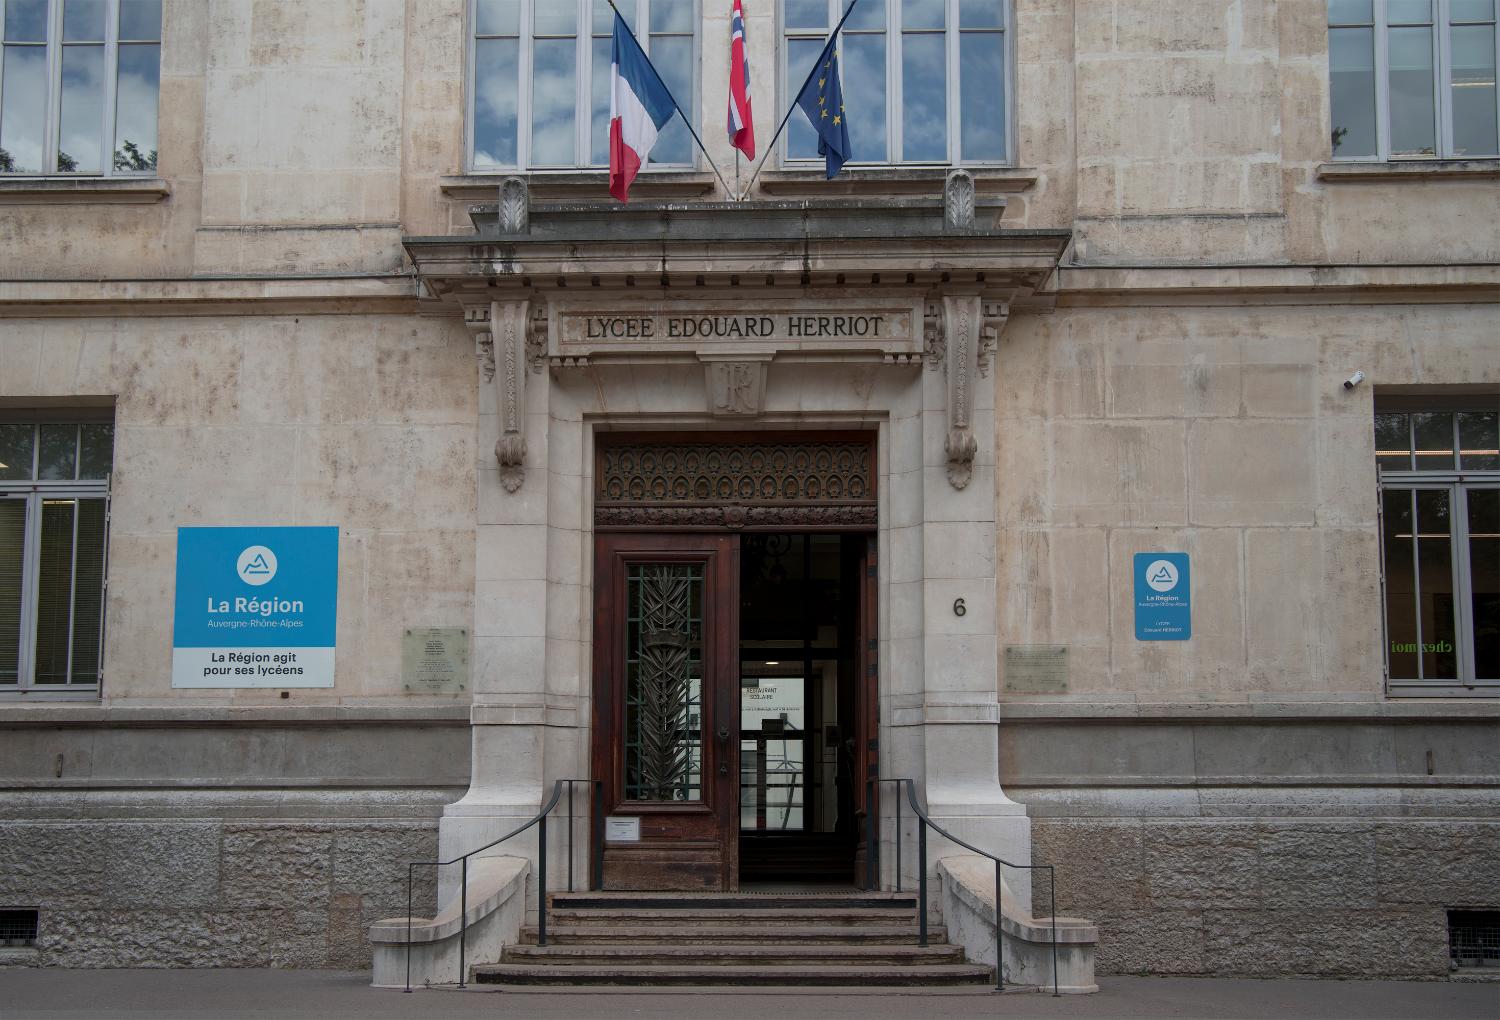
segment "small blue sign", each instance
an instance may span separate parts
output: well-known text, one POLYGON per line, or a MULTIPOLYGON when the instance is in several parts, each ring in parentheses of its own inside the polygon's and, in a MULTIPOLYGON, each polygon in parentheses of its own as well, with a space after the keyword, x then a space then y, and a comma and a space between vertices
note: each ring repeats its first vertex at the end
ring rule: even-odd
POLYGON ((332 687, 337 616, 338 527, 185 527, 178 530, 173 646, 173 687, 332 687))
POLYGON ((1191 592, 1189 555, 1185 553, 1136 553, 1134 559, 1135 632, 1137 639, 1145 641, 1188 640, 1192 637, 1191 614, 1191 592))

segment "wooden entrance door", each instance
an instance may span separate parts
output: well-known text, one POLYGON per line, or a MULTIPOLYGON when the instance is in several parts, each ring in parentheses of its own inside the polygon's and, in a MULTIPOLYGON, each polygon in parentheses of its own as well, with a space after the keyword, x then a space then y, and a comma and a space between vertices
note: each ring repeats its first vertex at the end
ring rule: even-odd
POLYGON ((734 889, 737 885, 739 684, 738 679, 738 537, 731 534, 606 534, 596 541, 593 758, 604 785, 605 834, 603 867, 606 889, 734 889))

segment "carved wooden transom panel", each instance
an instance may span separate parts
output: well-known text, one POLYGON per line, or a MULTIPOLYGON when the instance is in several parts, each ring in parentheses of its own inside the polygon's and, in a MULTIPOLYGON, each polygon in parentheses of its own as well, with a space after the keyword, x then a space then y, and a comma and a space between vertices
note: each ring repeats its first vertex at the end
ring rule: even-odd
POLYGON ((595 484, 595 525, 600 528, 689 528, 722 527, 753 529, 791 528, 861 530, 876 527, 874 439, 861 437, 818 440, 794 438, 726 442, 610 441, 601 436, 595 484))

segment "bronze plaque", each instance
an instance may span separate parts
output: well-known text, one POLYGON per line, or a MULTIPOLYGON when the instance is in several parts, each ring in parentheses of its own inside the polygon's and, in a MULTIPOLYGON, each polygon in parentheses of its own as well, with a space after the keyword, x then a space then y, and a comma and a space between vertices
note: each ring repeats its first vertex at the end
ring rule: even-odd
POLYGON ((469 634, 464 628, 409 628, 404 630, 402 646, 402 673, 404 690, 408 693, 455 694, 465 692, 469 683, 469 634))
POLYGON ((1007 645, 1004 649, 1004 690, 1008 693, 1038 693, 1057 694, 1066 693, 1068 686, 1068 647, 1060 645, 1007 645))

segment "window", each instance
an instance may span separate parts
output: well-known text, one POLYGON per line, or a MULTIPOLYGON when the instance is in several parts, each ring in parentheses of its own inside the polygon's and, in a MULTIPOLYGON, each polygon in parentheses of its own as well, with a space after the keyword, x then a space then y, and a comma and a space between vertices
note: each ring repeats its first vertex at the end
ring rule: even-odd
POLYGON ((112 466, 113 425, 101 422, 0 421, 0 692, 42 693, 97 689, 100 678, 110 470, 112 466))
POLYGON ((0 910, 0 948, 33 947, 37 941, 38 927, 38 911, 34 909, 19 909, 5 908, 0 910))
POLYGON ((161 0, 0 0, 4 8, 0 62, 0 172, 23 174, 125 175, 155 172, 157 163, 157 116, 159 87, 161 0))
MULTIPOLYGON (((469 166, 476 171, 507 169, 586 169, 607 167, 613 13, 606 0, 472 0, 469 66, 473 69, 469 99, 469 166)), ((617 0, 618 7, 682 109, 691 115, 696 108, 697 0, 617 0)), ((649 157, 653 166, 692 167, 694 146, 685 125, 675 118, 660 136, 649 157)))
MULTIPOLYGON (((838 45, 846 111, 854 157, 850 165, 931 164, 1002 164, 1010 158, 1007 75, 1010 64, 1007 0, 862 0, 846 22, 838 45)), ((847 7, 847 0, 782 0, 783 51, 782 108, 795 97, 832 29, 847 7)), ((817 136, 800 114, 794 114, 786 127, 784 159, 790 165, 817 160, 817 136)))
POLYGON ((1500 114, 1497 110, 1497 49, 1496 0, 1328 0, 1332 151, 1335 159, 1473 158, 1500 156, 1500 114))
POLYGON ((1390 692, 1409 695, 1463 693, 1500 694, 1500 412, 1494 398, 1470 405, 1377 405, 1375 436, 1379 473, 1386 654, 1390 692))

